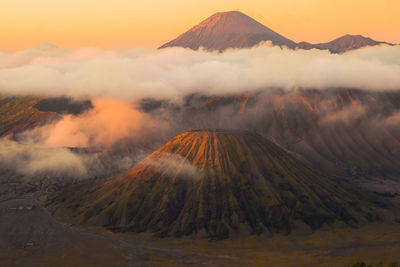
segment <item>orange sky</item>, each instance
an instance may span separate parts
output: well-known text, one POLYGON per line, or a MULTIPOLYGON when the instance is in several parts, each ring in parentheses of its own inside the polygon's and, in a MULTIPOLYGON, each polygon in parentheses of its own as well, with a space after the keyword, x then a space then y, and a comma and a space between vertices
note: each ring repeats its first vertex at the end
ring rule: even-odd
POLYGON ((0 0, 1 17, 0 22, 0 50, 15 50, 29 47, 45 42, 49 42, 64 47, 98 46, 108 48, 143 46, 157 47, 182 33, 214 13, 220 11, 238 10, 243 12, 293 41, 325 42, 345 34, 360 34, 379 40, 400 43, 400 0, 245 0, 203 0, 199 1, 189 0, 151 0, 147 1, 139 0, 0 0))

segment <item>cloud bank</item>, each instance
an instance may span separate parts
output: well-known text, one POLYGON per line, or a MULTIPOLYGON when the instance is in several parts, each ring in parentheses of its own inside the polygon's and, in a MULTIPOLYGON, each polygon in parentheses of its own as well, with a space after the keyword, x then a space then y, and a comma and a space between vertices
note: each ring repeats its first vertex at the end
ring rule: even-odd
POLYGON ((65 115, 59 120, 54 121, 26 132, 20 137, 23 139, 32 140, 49 145, 65 147, 88 147, 100 149, 107 149, 115 145, 119 142, 133 140, 137 143, 145 143, 147 139, 155 140, 155 136, 162 135, 169 128, 166 123, 140 111, 131 102, 105 99, 93 101, 93 108, 84 113, 77 116, 71 115, 65 115))
MULTIPOLYGON (((400 119, 397 107, 389 105, 390 98, 379 103, 331 108, 330 99, 317 107, 313 100, 291 92, 305 88, 322 90, 340 87, 379 91, 400 90, 400 47, 371 47, 338 55, 318 50, 284 50, 266 44, 252 49, 232 50, 220 54, 176 48, 159 50, 139 49, 111 51, 94 48, 66 50, 50 46, 43 46, 14 53, 0 53, 0 95, 33 95, 45 97, 68 96, 77 99, 93 99, 93 108, 79 115, 64 115, 59 119, 18 135, 19 142, 0 140, 0 167, 12 167, 17 172, 26 176, 49 174, 53 176, 78 177, 93 177, 116 173, 127 170, 140 158, 135 155, 148 153, 181 131, 194 128, 232 128, 258 131, 275 140, 280 140, 290 148, 302 140, 302 131, 308 134, 308 129, 291 125, 300 131, 293 133, 284 118, 297 118, 304 124, 316 119, 318 130, 328 131, 330 126, 345 124, 348 129, 358 129, 361 125, 364 132, 373 136, 380 127, 396 136, 400 119), (204 96, 227 96, 219 103, 205 104, 204 96), (76 153, 64 147, 77 147, 105 153, 76 153), (236 97, 243 92, 249 93, 249 101, 236 97), (285 89, 288 94, 281 94, 274 90, 263 90, 269 88, 285 89), (381 106, 386 106, 389 112, 381 112, 381 106), (185 97, 193 93, 201 93, 190 98, 185 97), (321 108, 326 104, 328 109, 321 108)), ((147 163, 166 170, 179 164, 183 173, 188 176, 198 176, 198 172, 178 159, 171 158, 167 161, 147 163)), ((376 136, 383 136, 379 131, 376 136)), ((391 144, 387 147, 397 147, 391 144)))
POLYGON ((42 47, 14 53, 0 53, 0 94, 17 95, 32 94, 42 96, 68 96, 76 98, 108 98, 134 100, 146 97, 161 98, 175 98, 191 93, 199 92, 216 94, 249 92, 272 87, 293 90, 300 88, 320 89, 346 87, 370 90, 400 90, 400 46, 382 46, 366 48, 338 55, 318 50, 287 50, 265 44, 255 48, 238 50, 229 50, 221 54, 177 48, 171 48, 159 50, 139 49, 112 51, 90 48, 71 50, 65 50, 52 47, 42 47))
POLYGON ((41 144, 29 143, 20 143, 5 139, 0 139, 0 165, 4 168, 10 168, 20 174, 28 176, 33 176, 41 174, 51 174, 81 177, 87 174, 85 166, 81 157, 77 155, 65 148, 61 148, 46 146, 41 144))
POLYGON ((155 168, 159 171, 170 177, 174 177, 177 176, 184 179, 199 179, 205 175, 202 170, 198 168, 189 161, 178 154, 173 154, 162 152, 156 152, 152 157, 148 157, 141 162, 140 164, 146 165, 155 168))
POLYGON ((6 170, 11 171, 11 173, 21 175, 28 180, 39 178, 40 179, 49 176, 52 178, 59 178, 71 181, 75 181, 97 177, 107 177, 116 173, 123 172, 132 167, 141 157, 141 155, 117 156, 108 155, 100 152, 94 153, 93 152, 75 151, 67 148, 50 145, 43 143, 35 143, 31 141, 25 142, 18 142, 6 139, 0 139, 0 169, 2 172, 6 170))

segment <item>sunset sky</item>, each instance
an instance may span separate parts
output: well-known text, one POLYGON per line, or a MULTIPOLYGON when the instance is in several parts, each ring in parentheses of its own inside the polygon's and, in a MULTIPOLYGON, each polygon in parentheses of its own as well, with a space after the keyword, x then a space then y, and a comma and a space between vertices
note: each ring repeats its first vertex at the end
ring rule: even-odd
POLYGON ((93 46, 112 48, 140 46, 157 47, 174 38, 214 13, 220 11, 238 10, 243 12, 286 37, 295 41, 326 42, 345 34, 361 34, 377 40, 400 43, 400 0, 252 0, 204 0, 200 1, 186 0, 155 0, 149 1, 123 0, 0 0, 1 15, 0 22, 0 50, 17 50, 33 46, 45 42, 49 42, 61 47, 72 47, 93 46))

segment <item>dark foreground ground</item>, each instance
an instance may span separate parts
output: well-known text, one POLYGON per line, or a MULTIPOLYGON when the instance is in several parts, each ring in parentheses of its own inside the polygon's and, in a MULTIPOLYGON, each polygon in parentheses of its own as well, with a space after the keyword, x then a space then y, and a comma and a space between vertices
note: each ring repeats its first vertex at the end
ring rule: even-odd
POLYGON ((0 185, 0 266, 192 266, 345 266, 361 260, 374 264, 381 262, 386 263, 395 261, 400 262, 400 222, 391 224, 383 223, 372 224, 355 229, 349 228, 324 229, 313 233, 308 232, 294 233, 288 236, 278 235, 267 238, 252 237, 240 239, 217 241, 172 238, 166 239, 156 239, 143 235, 115 234, 103 229, 89 229, 72 226, 53 217, 41 204, 44 193, 35 189, 41 186, 48 189, 53 187, 46 185, 31 185, 4 179, 0 185))

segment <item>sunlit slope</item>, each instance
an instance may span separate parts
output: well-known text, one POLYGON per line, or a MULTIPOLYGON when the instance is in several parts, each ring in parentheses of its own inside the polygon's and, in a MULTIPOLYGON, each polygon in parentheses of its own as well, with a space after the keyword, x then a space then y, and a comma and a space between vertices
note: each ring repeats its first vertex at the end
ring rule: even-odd
POLYGON ((313 49, 327 50, 333 53, 343 53, 365 47, 381 45, 395 45, 387 42, 375 41, 370 38, 359 35, 345 35, 326 43, 313 44, 306 42, 296 43, 277 33, 248 16, 238 11, 232 11, 228 12, 220 12, 216 13, 169 42, 164 44, 159 48, 176 47, 182 47, 197 50, 200 48, 211 51, 216 50, 221 52, 227 49, 232 48, 236 49, 253 47, 267 41, 276 46, 286 47, 290 49, 304 49, 308 50, 313 49))
POLYGON ((289 232, 302 221, 313 229, 339 221, 352 225, 362 221, 379 219, 367 200, 368 196, 336 183, 300 162, 273 143, 255 133, 245 132, 229 132, 218 130, 199 130, 185 132, 177 136, 153 153, 123 176, 97 185, 88 184, 69 189, 48 203, 60 214, 72 216, 77 223, 87 223, 107 226, 117 230, 138 232, 151 231, 161 236, 170 235, 178 236, 195 234, 215 238, 226 238, 232 234, 257 234, 273 232, 289 232))
MULTIPOLYGON (((360 90, 340 89, 321 91, 311 90, 292 93, 268 91, 258 94, 250 94, 246 97, 232 96, 210 96, 194 95, 186 98, 178 113, 175 105, 169 108, 171 116, 174 120, 174 127, 178 129, 213 127, 214 128, 230 128, 254 130, 295 154, 316 168, 330 176, 351 177, 355 179, 369 177, 384 177, 398 180, 400 176, 400 126, 398 122, 400 117, 400 94, 396 92, 368 92, 360 90)), ((144 111, 149 112, 156 112, 156 110, 144 111)))
POLYGON ((32 107, 40 101, 40 99, 27 97, 17 97, 1 98, 0 96, 0 136, 4 136, 17 133, 31 127, 34 127, 42 123, 52 117, 56 113, 50 112, 42 112, 32 107))
POLYGON ((238 11, 232 11, 228 12, 220 12, 213 15, 192 28, 175 39, 163 45, 159 48, 176 47, 183 47, 195 50, 202 48, 212 51, 214 50, 223 51, 229 48, 247 48, 252 47, 264 41, 269 41, 274 45, 294 48, 296 47, 296 43, 286 38, 244 14, 238 11))

